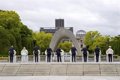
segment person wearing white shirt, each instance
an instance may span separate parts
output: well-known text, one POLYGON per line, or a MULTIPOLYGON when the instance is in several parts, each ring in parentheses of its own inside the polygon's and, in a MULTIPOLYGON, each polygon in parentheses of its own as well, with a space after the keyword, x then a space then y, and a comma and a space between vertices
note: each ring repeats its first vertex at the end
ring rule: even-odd
POLYGON ((107 61, 112 62, 113 60, 113 54, 114 52, 112 48, 111 47, 110 45, 109 47, 106 51, 107 59, 107 61))
POLYGON ((28 62, 28 51, 24 46, 21 52, 21 62, 28 62))

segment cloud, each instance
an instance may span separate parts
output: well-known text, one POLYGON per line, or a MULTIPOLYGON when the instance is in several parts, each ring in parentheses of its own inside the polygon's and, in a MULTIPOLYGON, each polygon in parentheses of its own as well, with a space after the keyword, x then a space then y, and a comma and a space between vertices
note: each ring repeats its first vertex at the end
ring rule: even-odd
POLYGON ((35 31, 39 31, 40 27, 54 27, 55 25, 54 20, 57 18, 64 18, 66 28, 67 27, 74 27, 74 30, 75 32, 80 29, 83 29, 87 31, 92 30, 97 30, 103 34, 106 35, 119 35, 120 33, 120 1, 118 0, 11 0, 1 0, 0 3, 0 9, 7 10, 14 10, 20 15, 21 19, 24 24, 28 25, 29 28, 35 31))

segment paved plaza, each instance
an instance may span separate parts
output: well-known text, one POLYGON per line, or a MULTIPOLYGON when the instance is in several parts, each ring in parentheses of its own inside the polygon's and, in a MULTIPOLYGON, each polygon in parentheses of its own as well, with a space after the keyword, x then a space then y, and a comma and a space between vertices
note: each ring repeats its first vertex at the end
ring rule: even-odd
POLYGON ((108 63, 104 62, 98 63, 92 62, 84 63, 80 62, 72 63, 68 62, 62 63, 53 62, 49 63, 44 62, 42 63, 0 63, 0 76, 120 76, 120 63, 118 62, 108 63))
POLYGON ((6 77, 2 76, 4 77, 0 77, 0 80, 120 80, 120 77, 118 76, 4 76, 6 77))

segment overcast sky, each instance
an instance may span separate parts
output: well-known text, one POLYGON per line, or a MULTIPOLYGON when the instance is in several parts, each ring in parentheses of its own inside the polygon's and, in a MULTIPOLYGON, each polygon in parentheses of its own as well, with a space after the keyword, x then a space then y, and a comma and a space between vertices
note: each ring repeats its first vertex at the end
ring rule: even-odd
POLYGON ((91 31, 97 30, 101 33, 103 34, 112 35, 116 35, 120 34, 120 0, 0 0, 0 9, 5 10, 14 10, 20 15, 22 22, 34 31, 39 31, 40 27, 54 27, 55 25, 55 20, 56 18, 60 18, 64 19, 66 28, 67 27, 74 27, 74 32, 81 29, 87 31, 93 30, 91 31))

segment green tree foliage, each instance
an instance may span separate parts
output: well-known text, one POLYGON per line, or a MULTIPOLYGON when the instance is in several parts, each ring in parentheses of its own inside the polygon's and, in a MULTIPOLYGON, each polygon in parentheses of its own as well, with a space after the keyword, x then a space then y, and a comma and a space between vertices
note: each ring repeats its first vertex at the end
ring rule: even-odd
POLYGON ((19 27, 20 22, 21 24, 19 16, 15 11, 6 11, 0 10, 0 25, 4 27, 6 29, 10 29, 14 28, 19 27))
POLYGON ((110 45, 111 45, 114 51, 114 54, 120 55, 120 36, 114 36, 116 37, 112 37, 110 41, 110 45))
POLYGON ((26 26, 22 23, 18 14, 14 11, 8 11, 0 10, 0 55, 8 55, 8 50, 11 45, 13 45, 17 51, 17 55, 18 53, 19 55, 22 48, 23 47, 25 46, 29 51, 29 53, 32 53, 33 43, 32 45, 33 40, 32 35, 32 31, 26 26))
POLYGON ((30 54, 32 54, 32 50, 34 46, 33 45, 32 31, 30 29, 29 30, 27 26, 23 25, 21 28, 20 32, 21 38, 21 42, 22 46, 24 46, 29 50, 30 54))
POLYGON ((4 55, 6 55, 8 51, 8 48, 11 44, 12 41, 14 44, 14 40, 15 41, 13 36, 7 31, 2 27, 0 27, 0 54, 4 55), (6 54, 4 54, 4 53, 5 53, 6 54))
POLYGON ((107 47, 105 47, 109 45, 106 45, 109 38, 108 36, 103 36, 97 31, 90 31, 88 32, 87 33, 84 40, 85 45, 89 47, 87 48, 91 51, 89 52, 93 52, 96 46, 99 46, 100 47, 103 54, 105 54, 105 51, 107 47))
POLYGON ((49 46, 52 36, 52 34, 50 33, 40 32, 36 32, 34 33, 33 34, 33 39, 35 40, 37 45, 39 45, 40 48, 43 53, 49 46))
POLYGON ((69 52, 72 46, 72 42, 66 41, 62 42, 60 42, 58 46, 59 47, 65 51, 65 52, 69 52))
MULTIPOLYGON (((96 31, 89 31, 88 33, 87 31, 84 41, 85 45, 89 47, 90 51, 91 50, 93 49, 93 45, 97 38, 100 37, 100 33, 96 31)), ((94 46, 95 46, 95 45, 94 44, 94 46)))

